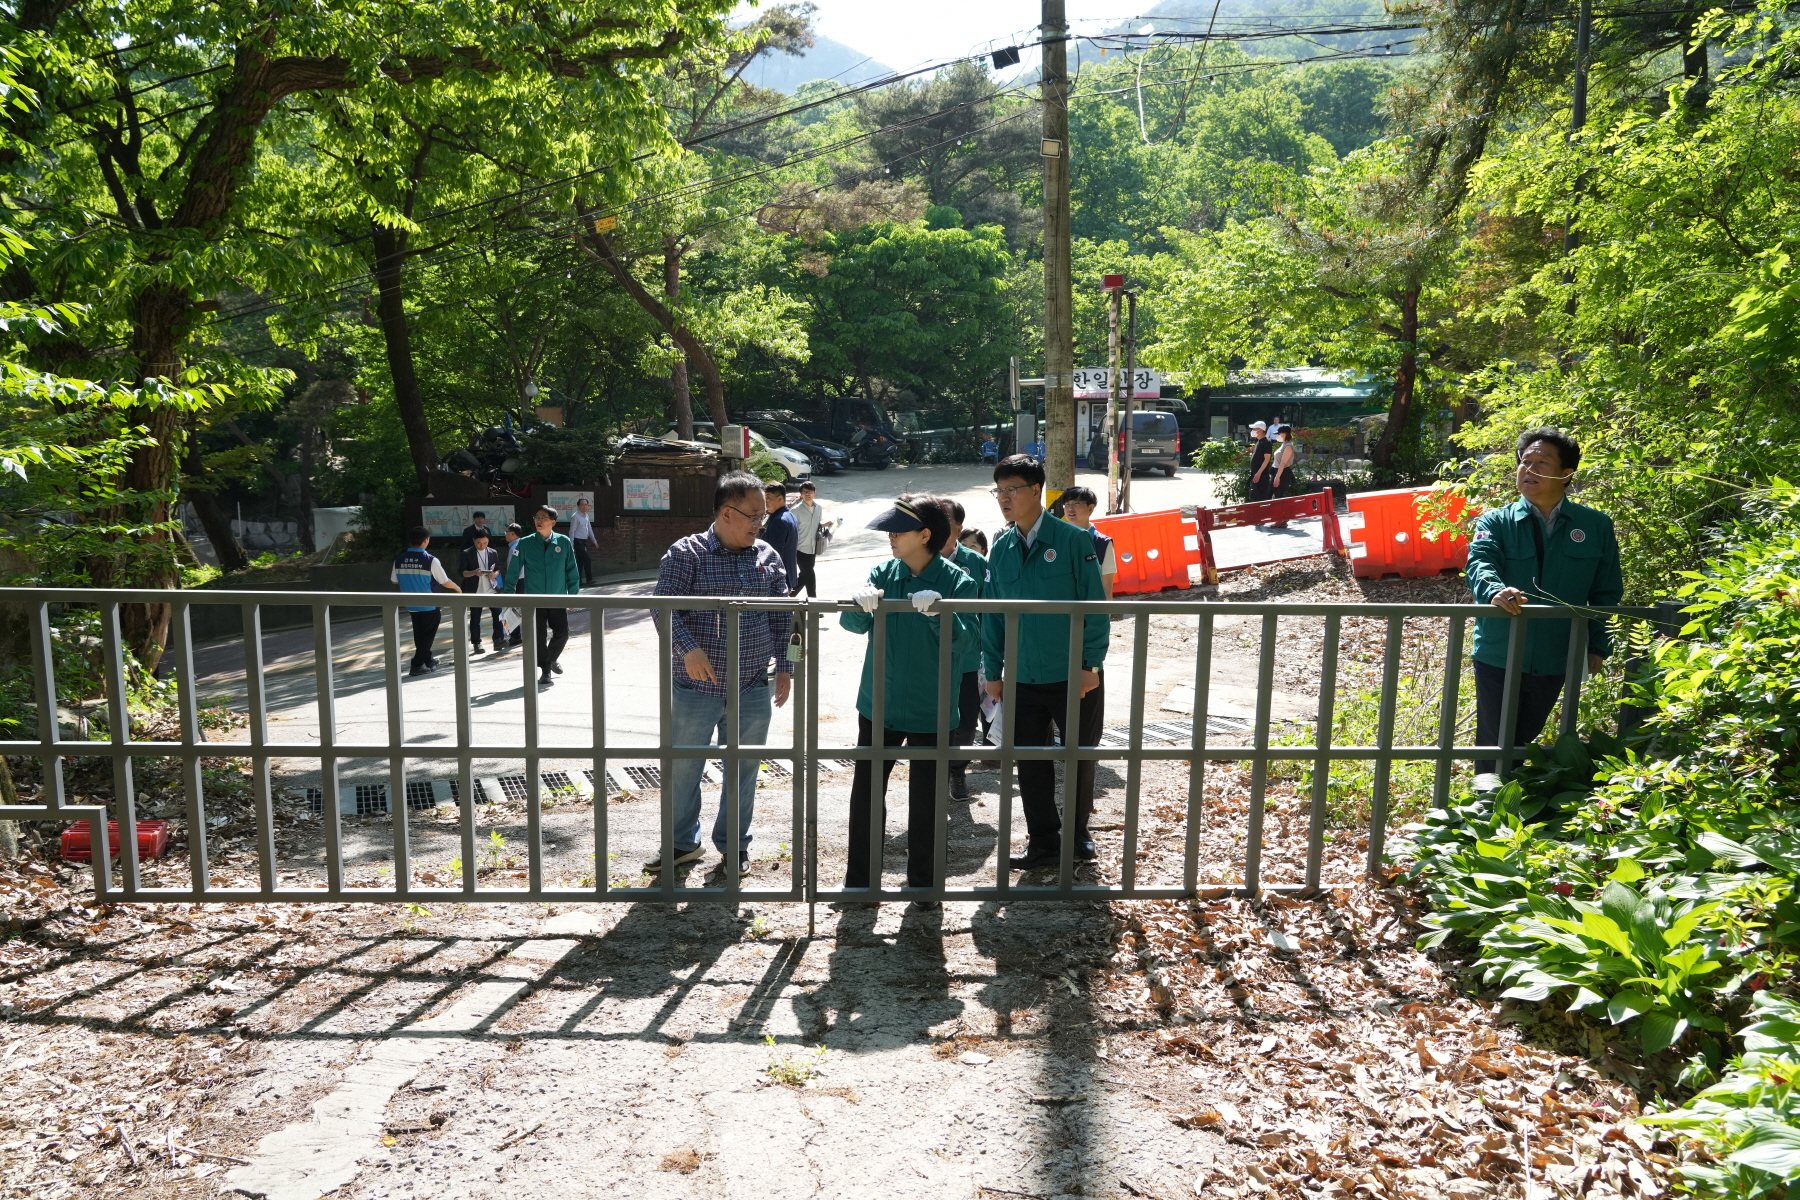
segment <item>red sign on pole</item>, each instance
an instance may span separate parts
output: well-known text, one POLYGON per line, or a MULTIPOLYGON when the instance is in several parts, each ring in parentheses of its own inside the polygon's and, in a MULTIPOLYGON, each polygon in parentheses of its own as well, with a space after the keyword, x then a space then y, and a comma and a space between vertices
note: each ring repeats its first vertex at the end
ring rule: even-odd
POLYGON ((1124 289, 1124 276, 1120 274, 1108 274, 1103 276, 1102 291, 1115 291, 1124 289))

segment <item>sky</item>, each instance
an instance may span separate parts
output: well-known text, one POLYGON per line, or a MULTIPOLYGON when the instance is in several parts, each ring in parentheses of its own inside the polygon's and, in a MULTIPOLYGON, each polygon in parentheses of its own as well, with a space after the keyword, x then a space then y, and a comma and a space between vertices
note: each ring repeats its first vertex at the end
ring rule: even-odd
MULTIPOLYGON (((1011 45, 1034 37, 1041 10, 1038 0, 903 0, 817 0, 816 31, 902 71, 932 62, 1011 45)), ((1109 28, 1153 6, 1154 0, 1066 0, 1067 15, 1073 32, 1109 28)), ((737 12, 738 19, 751 19, 757 10, 746 3, 737 12)), ((1028 68, 1035 59, 1035 52, 1025 55, 1020 68, 1028 68)))

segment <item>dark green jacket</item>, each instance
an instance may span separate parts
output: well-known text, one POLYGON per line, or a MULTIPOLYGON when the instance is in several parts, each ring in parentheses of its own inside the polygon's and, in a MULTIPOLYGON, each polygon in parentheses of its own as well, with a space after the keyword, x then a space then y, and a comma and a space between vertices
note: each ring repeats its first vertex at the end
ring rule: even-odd
POLYGON ((554 533, 546 540, 535 531, 523 535, 516 544, 517 553, 509 560, 505 590, 526 594, 574 595, 580 592, 580 574, 572 542, 566 535, 554 533))
MULTIPOLYGON (((985 596, 988 559, 973 549, 959 543, 955 547, 950 560, 967 573, 976 586, 976 597, 985 596)), ((981 616, 971 613, 969 626, 971 634, 966 647, 958 650, 955 668, 961 674, 977 670, 980 664, 981 644, 981 616)))
MULTIPOLYGON (((1027 551, 1023 533, 1014 526, 1001 531, 989 550, 986 598, 1010 600, 1019 599, 1105 601, 1096 544, 1089 532, 1045 513, 1035 544, 1027 551)), ((1069 617, 1060 615, 1026 615, 1019 618, 1019 662, 1006 665, 1016 682, 1037 684, 1068 681, 1069 617)), ((982 661, 988 680, 1001 680, 1005 635, 1005 614, 991 613, 982 616, 982 661)), ((1098 670, 1103 664, 1110 637, 1110 619, 1102 612, 1085 618, 1081 667, 1098 670)))
MULTIPOLYGON (((885 728, 913 732, 935 732, 938 728, 938 670, 941 617, 911 611, 887 613, 885 709, 882 717, 885 728)), ((968 600, 977 598, 976 585, 962 569, 936 555, 931 564, 915 576, 903 560, 892 558, 872 569, 867 582, 882 589, 885 600, 908 600, 916 591, 936 591, 946 599, 968 600)), ((856 707, 863 716, 873 721, 873 629, 876 615, 855 608, 840 614, 840 625, 853 633, 869 635, 856 707)), ((974 623, 967 616, 952 619, 952 668, 965 643, 975 640, 974 623)), ((950 728, 960 723, 956 678, 950 684, 950 728)))
MULTIPOLYGON (((1623 594, 1619 550, 1612 519, 1599 511, 1564 499, 1555 531, 1544 540, 1541 570, 1537 535, 1543 529, 1530 503, 1522 498, 1515 503, 1482 513, 1476 520, 1469 551, 1465 577, 1476 602, 1486 604, 1504 587, 1516 587, 1530 595, 1529 605, 1618 606, 1623 594)), ((1571 623, 1563 620, 1530 621, 1522 670, 1527 674, 1564 675, 1571 623)), ((1506 666, 1512 618, 1501 615, 1476 620, 1472 657, 1479 662, 1502 667, 1506 666)), ((1589 621, 1589 652, 1605 657, 1611 650, 1611 632, 1605 619, 1589 621)))

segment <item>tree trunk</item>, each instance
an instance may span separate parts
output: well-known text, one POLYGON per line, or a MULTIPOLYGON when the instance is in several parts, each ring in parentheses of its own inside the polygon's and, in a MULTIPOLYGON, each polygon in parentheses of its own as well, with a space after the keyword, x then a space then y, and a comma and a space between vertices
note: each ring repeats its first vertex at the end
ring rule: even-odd
MULTIPOLYGON (((191 505, 213 548, 221 570, 229 572, 245 569, 249 564, 249 558, 245 549, 232 532, 228 516, 220 509, 217 498, 212 492, 188 488, 182 492, 185 501, 191 505)), ((191 477, 199 476, 202 472, 197 453, 190 453, 185 472, 191 477)))
POLYGON ((1707 41, 1695 38, 1695 29, 1691 25, 1684 31, 1683 64, 1683 74, 1689 86, 1684 99, 1685 107, 1693 114, 1698 115, 1706 109, 1710 96, 1710 63, 1707 41))
POLYGON ((1409 419, 1415 391, 1417 372, 1418 289, 1406 291, 1400 298, 1402 355, 1395 376, 1394 388, 1385 428, 1371 455, 1371 462, 1378 468, 1392 469, 1392 461, 1400 438, 1409 419))
POLYGON ((313 441, 316 435, 316 427, 310 423, 302 427, 299 447, 298 532, 302 549, 309 554, 317 552, 313 513, 316 500, 312 483, 313 461, 313 441))
MULTIPOLYGON (((687 360, 684 354, 671 367, 672 404, 678 436, 684 440, 692 440, 694 434, 692 403, 687 360)), ((664 257, 665 295, 672 307, 679 301, 681 253, 673 238, 664 238, 664 257)))
POLYGON ((646 289, 632 274, 628 266, 616 256, 605 234, 593 234, 593 247, 584 238, 579 242, 584 252, 598 260, 637 303, 662 326, 665 332, 685 353, 690 362, 700 370, 705 387, 709 412, 716 429, 721 431, 728 424, 721 375, 715 362, 705 345, 678 321, 674 313, 646 289))
POLYGON ((417 375, 402 287, 402 276, 407 254, 408 234, 376 225, 372 227, 372 242, 375 252, 375 275, 378 288, 378 310, 396 402, 413 459, 420 495, 430 495, 431 476, 440 462, 430 432, 417 375))

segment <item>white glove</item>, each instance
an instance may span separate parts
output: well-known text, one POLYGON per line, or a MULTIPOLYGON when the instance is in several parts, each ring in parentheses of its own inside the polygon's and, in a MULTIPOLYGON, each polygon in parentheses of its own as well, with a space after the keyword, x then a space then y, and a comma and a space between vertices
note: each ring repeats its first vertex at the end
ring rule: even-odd
POLYGON ((928 613, 933 605, 942 598, 940 593, 930 590, 922 590, 912 594, 911 601, 916 611, 920 613, 928 613))
POLYGON ((864 584, 852 594, 851 599, 867 613, 874 613, 883 597, 883 589, 871 584, 864 584))

